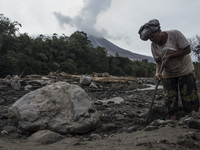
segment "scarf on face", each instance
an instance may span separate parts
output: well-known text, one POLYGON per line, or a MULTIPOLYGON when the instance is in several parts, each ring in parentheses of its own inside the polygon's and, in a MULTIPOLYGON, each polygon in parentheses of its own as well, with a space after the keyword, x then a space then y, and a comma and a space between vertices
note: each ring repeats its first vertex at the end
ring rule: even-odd
POLYGON ((140 34, 140 38, 145 41, 147 41, 152 33, 158 30, 159 28, 160 30, 160 24, 158 20, 154 19, 152 20, 151 20, 147 23, 146 23, 142 26, 140 28, 138 32, 140 34))

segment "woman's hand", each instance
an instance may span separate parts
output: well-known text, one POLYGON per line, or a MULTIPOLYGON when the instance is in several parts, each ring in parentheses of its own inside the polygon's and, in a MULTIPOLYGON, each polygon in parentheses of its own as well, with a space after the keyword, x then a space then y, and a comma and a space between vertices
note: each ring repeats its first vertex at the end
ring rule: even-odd
POLYGON ((190 53, 191 51, 190 46, 187 46, 187 47, 183 49, 179 49, 176 51, 174 51, 170 52, 170 49, 168 49, 162 58, 162 62, 163 60, 165 65, 169 60, 169 59, 177 57, 181 57, 190 53))
POLYGON ((163 62, 159 61, 157 62, 156 63, 156 72, 155 77, 158 81, 162 80, 163 76, 162 77, 162 72, 164 68, 164 62, 162 61, 163 62))
POLYGON ((163 56, 162 60, 164 63, 164 65, 168 62, 172 55, 171 54, 167 54, 163 56))
POLYGON ((160 81, 161 81, 163 77, 162 74, 156 73, 155 78, 160 81))

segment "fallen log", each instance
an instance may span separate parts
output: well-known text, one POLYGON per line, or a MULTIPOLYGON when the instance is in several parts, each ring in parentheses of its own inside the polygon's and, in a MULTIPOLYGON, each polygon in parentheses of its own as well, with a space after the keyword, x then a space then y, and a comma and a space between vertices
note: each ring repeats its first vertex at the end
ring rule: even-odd
MULTIPOLYGON (((138 80, 136 78, 132 77, 118 77, 114 76, 104 77, 95 77, 87 75, 88 76, 90 77, 92 81, 98 82, 109 83, 123 83, 134 82, 138 83, 138 80)), ((60 75, 63 77, 72 78, 81 78, 81 75, 74 75, 68 74, 64 72, 63 71, 60 75)))
MULTIPOLYGON (((131 82, 138 83, 138 79, 137 79, 133 77, 118 77, 114 76, 102 77, 96 77, 95 75, 95 77, 91 75, 86 75, 91 78, 91 80, 95 82, 108 83, 127 83, 131 82)), ((49 80, 51 78, 48 74, 48 76, 40 75, 32 74, 34 75, 27 75, 26 77, 22 78, 12 78, 9 80, 20 80, 24 81, 39 80, 49 80)), ((80 79, 82 75, 74 75, 63 72, 62 72, 59 74, 57 73, 52 76, 58 76, 56 77, 60 76, 62 78, 71 78, 76 80, 80 79)), ((3 81, 6 79, 2 79, 2 81, 6 82, 7 81, 3 81)))

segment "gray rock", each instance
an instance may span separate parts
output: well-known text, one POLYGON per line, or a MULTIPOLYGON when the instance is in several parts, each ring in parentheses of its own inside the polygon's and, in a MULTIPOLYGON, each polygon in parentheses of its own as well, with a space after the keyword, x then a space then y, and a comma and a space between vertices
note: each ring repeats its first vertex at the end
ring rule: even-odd
POLYGON ((178 123, 179 126, 183 126, 188 125, 188 121, 189 123, 192 119, 193 121, 193 118, 188 116, 181 118, 178 123))
POLYGON ((95 129, 99 121, 99 116, 97 112, 91 99, 85 91, 77 85, 70 84, 65 82, 58 82, 53 84, 52 84, 36 90, 28 93, 17 101, 10 107, 8 111, 9 117, 13 120, 18 122, 20 128, 26 131, 37 131, 47 129, 51 129, 55 131, 60 133, 83 134, 95 129))
POLYGON ((167 111, 166 107, 162 105, 163 106, 153 106, 152 109, 150 117, 149 115, 150 119, 151 120, 161 119, 165 119, 165 118, 167 111))
POLYGON ((39 131, 35 133, 28 138, 28 141, 39 143, 45 145, 57 142, 58 141, 65 138, 65 137, 57 133, 47 130, 41 130, 43 131, 39 131))
POLYGON ((82 75, 80 79, 80 84, 85 85, 90 85, 91 83, 91 78, 87 76, 83 75, 82 75))
POLYGON ((120 114, 116 114, 114 115, 116 119, 116 120, 120 121, 121 120, 125 120, 127 119, 123 116, 125 115, 120 114))
POLYGON ((134 131, 138 131, 136 130, 140 127, 138 126, 132 126, 128 128, 127 127, 127 132, 130 133, 134 131))
POLYGON ((18 91, 14 90, 10 90, 5 94, 12 95, 17 95, 18 93, 18 91))
POLYGON ((196 129, 200 129, 200 122, 197 120, 190 120, 188 123, 188 127, 191 128, 196 129))
POLYGON ((178 124, 177 123, 177 121, 169 120, 161 120, 160 119, 153 121, 151 124, 151 125, 156 126, 161 126, 170 125, 170 126, 178 124))
POLYGON ((94 88, 98 89, 96 88, 98 88, 97 85, 92 82, 89 86, 89 87, 94 88))
POLYGON ((98 134, 91 134, 90 137, 91 140, 95 140, 102 139, 102 137, 98 134))
POLYGON ((17 128, 13 126, 5 126, 3 129, 7 131, 8 133, 12 133, 17 131, 17 128))
POLYGON ((103 100, 97 100, 99 101, 105 104, 105 103, 109 103, 120 104, 125 101, 124 100, 124 99, 120 97, 114 97, 114 98, 103 100))
POLYGON ((14 89, 19 91, 21 88, 20 80, 14 79, 12 80, 11 81, 11 87, 14 89))
POLYGON ((146 112, 142 112, 144 113, 139 113, 138 116, 140 118, 146 118, 147 114, 146 112))
POLYGON ((198 112, 193 111, 191 114, 192 117, 196 119, 200 119, 200 113, 198 112))
POLYGON ((158 127, 149 125, 149 126, 146 127, 142 130, 147 131, 151 131, 157 129, 158 129, 158 127))
POLYGON ((127 116, 132 118, 133 117, 137 116, 137 114, 135 110, 130 110, 127 112, 127 116))
POLYGON ((113 130, 116 130, 117 128, 116 124, 114 123, 108 123, 106 124, 102 124, 100 129, 98 129, 102 132, 105 132, 113 130))
POLYGON ((200 141, 200 132, 196 132, 195 134, 194 132, 194 138, 199 141, 200 141))

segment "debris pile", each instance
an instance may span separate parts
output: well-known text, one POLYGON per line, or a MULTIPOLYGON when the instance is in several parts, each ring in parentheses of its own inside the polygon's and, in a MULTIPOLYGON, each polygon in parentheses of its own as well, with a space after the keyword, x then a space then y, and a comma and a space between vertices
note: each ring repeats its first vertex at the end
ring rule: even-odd
POLYGON ((155 80, 148 78, 118 77, 112 77, 107 74, 79 75, 71 75, 63 72, 61 73, 51 73, 47 76, 35 75, 30 75, 23 78, 19 78, 8 76, 4 79, 0 79, 0 128, 2 137, 9 136, 15 138, 24 138, 44 144, 48 144, 56 142, 67 137, 74 137, 74 134, 79 134, 78 138, 82 139, 82 142, 102 139, 107 140, 114 138, 116 134, 124 133, 131 134, 138 133, 148 134, 148 132, 166 130, 171 130, 178 129, 186 131, 183 135, 173 142, 166 138, 161 139, 160 141, 148 142, 143 141, 134 145, 139 146, 144 146, 149 148, 149 146, 166 145, 171 144, 173 150, 177 145, 194 146, 198 149, 200 141, 200 112, 193 112, 190 114, 185 114, 180 106, 179 115, 179 119, 175 121, 168 120, 167 110, 164 104, 163 94, 161 88, 158 89, 154 104, 150 118, 150 124, 144 128, 144 125, 149 106, 151 102, 154 91, 150 86, 155 86, 155 80), (65 106, 69 106, 69 104, 65 105, 65 101, 64 97, 71 99, 72 97, 74 98, 70 103, 77 104, 72 106, 71 114, 65 113, 61 115, 63 111, 59 111, 62 107, 66 110, 65 106), (81 132, 69 132, 73 130, 66 126, 80 127, 80 124, 84 125, 88 119, 87 125, 92 130, 86 130, 86 128, 81 128, 73 131, 83 131, 81 132), (60 116, 64 117, 67 115, 77 122, 74 123, 70 122, 62 121, 67 118, 56 118, 56 116, 60 116), (37 98, 32 101, 27 96, 37 97, 33 93, 38 95, 38 91, 43 98, 37 98), (97 118, 94 125, 90 118, 94 113, 97 118), (69 89, 72 87, 76 87, 80 90, 69 91, 64 89, 69 89), (65 84, 68 86, 62 89, 61 90, 59 83, 65 84), (22 101, 26 103, 26 108, 30 107, 32 109, 24 109, 25 105, 21 105, 22 101), (68 93, 68 94, 61 94, 60 91, 68 93), (86 103, 89 107, 83 110, 82 108, 86 108, 86 103), (44 112, 49 108, 49 113, 44 112), (187 144, 186 139, 191 142, 187 144), (91 128, 90 121, 94 128, 91 128), (56 90, 51 88, 56 86, 56 90), (41 91, 46 88, 49 90, 41 91), (24 110, 23 113, 18 110, 24 110), (50 138, 54 137, 56 138, 50 140, 50 138), (41 138, 44 140, 35 140, 41 138), (79 109, 75 106, 80 106, 79 109), (12 117, 16 118, 13 121, 12 117), (76 121, 76 114, 78 117, 76 121), (28 104, 34 104, 32 106, 28 104))

